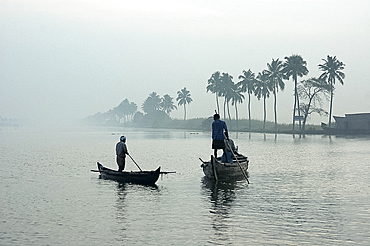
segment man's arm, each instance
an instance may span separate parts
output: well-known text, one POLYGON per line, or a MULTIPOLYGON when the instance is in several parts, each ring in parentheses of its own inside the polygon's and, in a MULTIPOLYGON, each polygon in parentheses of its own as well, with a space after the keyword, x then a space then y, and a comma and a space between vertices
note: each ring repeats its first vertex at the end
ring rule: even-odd
POLYGON ((127 146, 128 145, 124 144, 123 152, 128 155, 129 155, 128 151, 127 146))

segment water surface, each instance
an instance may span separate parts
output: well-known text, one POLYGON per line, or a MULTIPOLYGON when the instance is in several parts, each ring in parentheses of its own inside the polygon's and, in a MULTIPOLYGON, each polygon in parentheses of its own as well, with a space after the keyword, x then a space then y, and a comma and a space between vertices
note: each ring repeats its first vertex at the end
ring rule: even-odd
MULTIPOLYGON (((199 132, 113 128, 104 129, 44 130, 9 129, 3 128, 0 132, 0 187, 1 195, 0 206, 0 245, 7 245, 223 245, 370 245, 370 180, 369 176, 370 138, 311 136, 271 135, 240 133, 230 134, 241 152, 250 158, 249 176, 250 186, 244 180, 228 183, 214 183, 204 178, 198 157, 208 161, 212 152, 209 132, 199 132), (154 170, 160 165, 164 171, 177 171, 159 179, 156 187, 118 183, 114 181, 99 179, 97 173, 90 172, 98 161, 111 168, 116 168, 114 148, 122 133, 126 134, 129 152, 143 170, 154 170)), ((126 170, 138 170, 133 162, 127 158, 126 170)))

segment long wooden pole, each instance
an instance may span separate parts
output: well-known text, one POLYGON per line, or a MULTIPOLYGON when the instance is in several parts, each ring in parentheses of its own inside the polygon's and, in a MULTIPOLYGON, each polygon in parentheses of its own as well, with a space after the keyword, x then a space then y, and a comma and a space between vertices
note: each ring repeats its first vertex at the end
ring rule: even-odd
POLYGON ((139 166, 131 156, 132 155, 127 154, 132 160, 139 169, 142 173, 142 170, 139 166))
POLYGON ((218 181, 218 177, 216 167, 214 164, 215 161, 213 160, 216 158, 211 155, 211 161, 212 169, 215 180, 216 181, 218 181))

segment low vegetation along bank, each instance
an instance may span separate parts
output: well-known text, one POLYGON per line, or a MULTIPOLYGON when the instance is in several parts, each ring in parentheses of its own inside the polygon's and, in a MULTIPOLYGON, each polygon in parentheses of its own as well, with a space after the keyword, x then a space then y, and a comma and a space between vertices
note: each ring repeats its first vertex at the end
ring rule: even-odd
MULTIPOLYGON (((210 118, 196 118, 184 120, 180 119, 152 120, 144 121, 146 120, 134 121, 121 122, 113 121, 98 125, 105 126, 118 126, 131 127, 152 128, 175 129, 181 129, 199 131, 210 131, 213 118, 209 117, 210 118)), ((324 133, 320 125, 306 125, 306 129, 303 131, 296 130, 293 133, 291 124, 278 124, 275 131, 275 123, 267 121, 265 125, 265 130, 263 130, 264 121, 260 120, 251 120, 251 130, 249 130, 249 120, 245 119, 241 119, 237 121, 233 119, 231 120, 224 120, 227 124, 229 131, 236 132, 254 132, 275 133, 279 133, 290 134, 295 133, 318 134, 322 134, 324 133)))

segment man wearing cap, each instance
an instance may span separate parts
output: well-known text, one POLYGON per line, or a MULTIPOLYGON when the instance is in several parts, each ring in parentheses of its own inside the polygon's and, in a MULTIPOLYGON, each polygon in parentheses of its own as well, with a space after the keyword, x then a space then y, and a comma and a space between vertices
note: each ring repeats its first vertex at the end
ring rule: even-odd
MULTIPOLYGON (((217 151, 218 149, 222 149, 226 157, 226 153, 226 152, 224 140, 226 135, 226 139, 228 140, 228 132, 226 124, 224 121, 220 120, 220 117, 218 113, 214 114, 214 120, 212 124, 212 149, 214 149, 214 157, 217 158, 217 151)), ((226 158, 226 162, 227 162, 227 158, 226 158)))
POLYGON ((125 136, 121 136, 120 139, 120 143, 119 141, 116 145, 116 155, 117 155, 116 159, 119 169, 117 170, 121 172, 124 170, 125 166, 125 158, 127 153, 128 155, 127 147, 125 143, 126 142, 126 138, 125 136))

